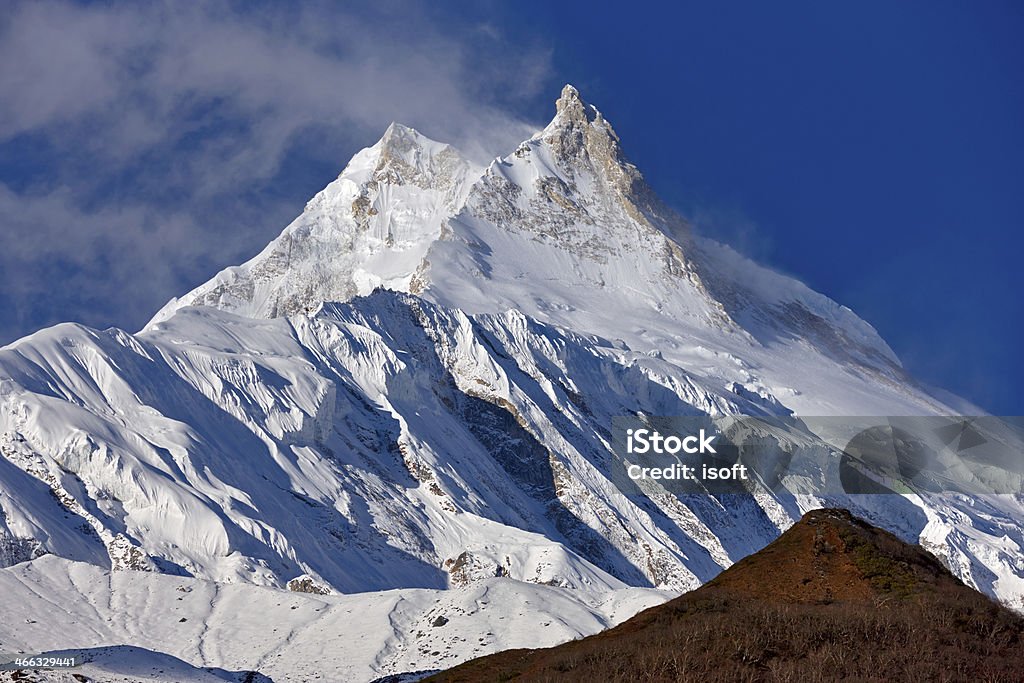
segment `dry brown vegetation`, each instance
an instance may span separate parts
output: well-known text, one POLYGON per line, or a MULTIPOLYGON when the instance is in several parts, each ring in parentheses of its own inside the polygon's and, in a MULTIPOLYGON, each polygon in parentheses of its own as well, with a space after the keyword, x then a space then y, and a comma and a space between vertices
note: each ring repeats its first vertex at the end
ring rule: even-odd
POLYGON ((648 610, 610 631, 549 649, 509 651, 474 660, 427 680, 450 682, 505 681, 823 681, 1024 681, 1024 620, 957 580, 933 556, 839 510, 813 511, 769 547, 740 562, 708 584, 669 603, 648 610))

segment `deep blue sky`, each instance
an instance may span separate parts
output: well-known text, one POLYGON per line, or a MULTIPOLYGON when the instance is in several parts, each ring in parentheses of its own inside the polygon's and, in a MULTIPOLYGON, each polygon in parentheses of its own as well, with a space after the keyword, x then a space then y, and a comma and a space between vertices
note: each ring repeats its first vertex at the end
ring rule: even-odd
POLYGON ((740 3, 611 4, 538 2, 344 5, 199 3, 140 6, 115 3, 17 3, 0 20, 0 310, 0 344, 61 319, 136 329, 166 300, 260 250, 359 148, 373 142, 393 118, 443 140, 473 141, 495 154, 522 137, 523 124, 544 124, 562 83, 573 82, 614 124, 628 154, 662 196, 692 218, 699 228, 792 275, 848 306, 877 327, 916 377, 959 393, 996 414, 1024 414, 1024 359, 1018 350, 1024 319, 1018 277, 1024 234, 1024 4, 989 2, 740 3))
POLYGON ((927 2, 665 3, 673 9, 655 10, 645 4, 594 6, 588 11, 558 3, 524 2, 510 19, 554 39, 554 67, 561 79, 573 82, 612 120, 628 153, 663 197, 693 215, 702 227, 854 309, 876 327, 917 377, 954 391, 999 414, 1024 413, 1024 290, 1020 282, 1024 244, 1024 2, 927 2))

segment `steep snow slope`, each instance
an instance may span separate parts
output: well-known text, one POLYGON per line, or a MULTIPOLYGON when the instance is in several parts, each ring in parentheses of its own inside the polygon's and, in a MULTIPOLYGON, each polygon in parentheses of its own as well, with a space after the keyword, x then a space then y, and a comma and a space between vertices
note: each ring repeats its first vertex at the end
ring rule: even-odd
POLYGON ((368 681, 390 674, 447 667, 471 658, 510 648, 553 645, 603 630, 668 597, 654 590, 633 588, 599 594, 493 579, 463 591, 403 590, 348 596, 315 596, 247 585, 231 585, 137 572, 109 572, 87 564, 46 557, 0 571, 0 591, 5 597, 4 619, 0 623, 0 649, 8 653, 60 653, 90 662, 73 670, 97 681, 146 680, 191 683, 195 681, 302 682, 314 681, 368 681), (262 676, 246 678, 249 671, 259 671, 262 676))
MULTIPOLYGON (((394 588, 461 586, 494 576, 602 591, 631 584, 688 590, 765 544, 819 499, 765 491, 755 496, 683 496, 652 489, 640 502, 622 495, 612 482, 608 427, 617 414, 782 414, 786 407, 754 393, 731 389, 656 356, 631 351, 617 343, 560 330, 514 312, 471 316, 406 295, 381 291, 343 304, 328 304, 314 316, 258 321, 211 309, 189 308, 141 336, 65 325, 41 332, 0 351, 3 385, 0 427, 7 467, 1 502, 10 544, 95 561, 116 568, 148 569, 219 580, 348 592, 394 588), (40 483, 53 490, 65 511, 58 515, 40 483), (35 479, 37 494, 23 494, 26 475, 35 479)), ((841 502, 916 539, 928 526, 928 538, 969 580, 1012 603, 1020 598, 1019 508, 973 501, 870 496, 841 502)))
POLYGON ((440 236, 443 223, 463 201, 468 182, 480 173, 451 146, 433 141, 407 127, 393 123, 379 142, 355 155, 341 175, 308 203, 304 212, 258 255, 241 266, 225 269, 209 282, 181 298, 170 301, 153 319, 153 323, 167 319, 180 307, 188 305, 214 306, 251 317, 268 318, 311 312, 321 301, 344 301, 380 286, 403 291, 416 291, 418 270, 428 246, 440 236))
MULTIPOLYGON (((622 497, 609 480, 608 426, 615 415, 638 410, 651 414, 765 412, 765 406, 712 386, 665 361, 548 327, 514 312, 473 317, 404 295, 382 292, 345 304, 330 304, 316 317, 256 322, 208 309, 188 309, 140 337, 67 325, 49 329, 0 352, 0 364, 10 378, 0 418, 6 458, 54 488, 78 517, 79 544, 103 542, 115 568, 126 566, 275 585, 306 575, 343 592, 413 586, 436 587, 497 575, 567 586, 611 588, 627 584, 690 588, 774 537, 785 517, 773 521, 753 505, 749 527, 730 534, 725 547, 699 515, 723 513, 717 501, 699 503, 706 513, 680 506, 642 511, 622 497)), ((3 507, 9 525, 23 539, 54 535, 46 550, 70 556, 56 540, 68 522, 47 525, 43 510, 51 498, 18 496, 13 481, 3 507)))
POLYGON ((10 565, 49 553, 115 570, 132 569, 320 593, 472 587, 499 577, 593 593, 639 585, 685 591, 771 541, 810 507, 840 506, 929 546, 966 581, 1014 606, 1024 607, 1024 515, 1019 497, 965 498, 930 494, 828 498, 760 490, 747 495, 678 495, 654 486, 629 498, 612 484, 611 419, 623 415, 906 415, 962 412, 916 385, 872 328, 842 306, 689 231, 687 224, 659 202, 623 154, 609 122, 567 86, 550 126, 486 169, 475 169, 452 149, 398 125, 354 160, 263 253, 167 305, 139 335, 61 324, 0 349, 0 560, 10 565))

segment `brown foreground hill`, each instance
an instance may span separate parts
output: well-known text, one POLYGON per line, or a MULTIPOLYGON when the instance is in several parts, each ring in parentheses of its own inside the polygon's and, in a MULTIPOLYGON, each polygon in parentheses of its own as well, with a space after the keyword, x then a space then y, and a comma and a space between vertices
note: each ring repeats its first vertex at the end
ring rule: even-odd
POLYGON ((425 680, 445 683, 495 681, 793 681, 921 681, 1024 682, 1024 620, 960 581, 930 554, 860 520, 844 510, 824 509, 810 512, 772 544, 732 566, 709 583, 666 604, 646 610, 623 624, 600 634, 547 649, 508 651, 473 660, 425 680))

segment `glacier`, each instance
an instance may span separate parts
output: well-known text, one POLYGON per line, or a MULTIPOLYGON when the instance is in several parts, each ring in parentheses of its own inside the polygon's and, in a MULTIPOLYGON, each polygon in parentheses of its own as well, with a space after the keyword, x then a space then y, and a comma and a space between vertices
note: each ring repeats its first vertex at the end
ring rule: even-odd
MULTIPOLYGON (((623 495, 611 482, 610 422, 618 415, 979 415, 976 406, 916 382, 873 328, 844 306, 701 235, 657 197, 627 158, 610 123, 571 86, 565 86, 550 125, 483 168, 452 148, 395 123, 376 144, 362 151, 263 252, 165 305, 139 333, 60 324, 0 348, 0 566, 0 581, 25 591, 24 567, 39 566, 43 575, 87 575, 109 583, 126 570, 216 586, 251 586, 251 609, 281 600, 282 589, 310 600, 380 601, 395 591, 432 591, 456 601, 498 584, 523 593, 547 588, 586 607, 632 590, 647 590, 643 604, 696 587, 775 538, 810 508, 839 505, 930 549, 966 582, 1017 609, 1024 609, 1024 512, 1020 495, 970 497, 934 494, 842 498, 763 490, 746 495, 679 495, 653 490, 640 502, 623 495)), ((526 633, 493 639, 488 648, 545 644, 526 633)), ((247 663, 227 654, 188 662, 235 668, 247 663)), ((69 578, 55 594, 73 603, 84 589, 69 578)), ((374 668, 371 658, 359 675, 399 672, 394 662, 374 668)), ((0 643, 29 644, 6 627, 0 627, 0 643)), ((426 654, 416 665, 429 670, 443 660, 426 654)), ((86 647, 70 638, 47 648, 86 647)), ((627 608, 603 625, 632 616, 627 608)))

